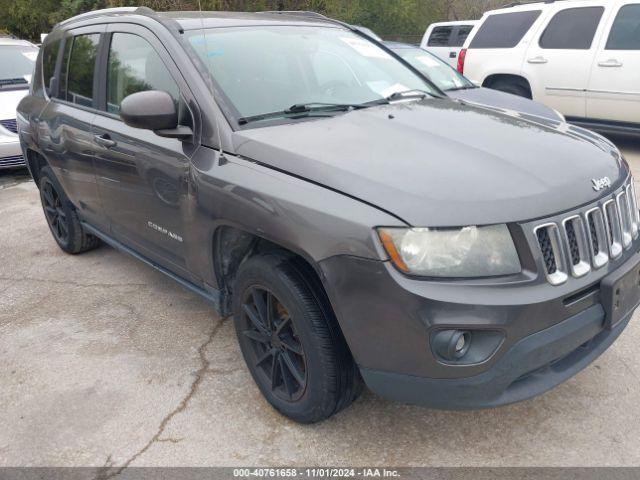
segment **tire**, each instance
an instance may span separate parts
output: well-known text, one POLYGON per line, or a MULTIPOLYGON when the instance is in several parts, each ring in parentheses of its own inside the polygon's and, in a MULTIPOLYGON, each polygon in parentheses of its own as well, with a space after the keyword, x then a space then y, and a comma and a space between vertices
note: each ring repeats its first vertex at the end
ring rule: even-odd
POLYGON ((49 166, 41 168, 39 186, 42 205, 46 220, 53 237, 60 248, 68 254, 79 254, 97 248, 100 243, 98 238, 84 231, 76 211, 51 170, 49 166))
POLYGON ((514 80, 497 80, 491 84, 490 88, 496 90, 522 97, 529 99, 532 99, 532 95, 530 89, 526 86, 514 80))
POLYGON ((252 257, 240 267, 234 286, 234 321, 239 343, 246 363, 252 376, 267 401, 283 415, 299 423, 308 424, 325 420, 351 404, 362 392, 363 382, 322 287, 315 274, 306 263, 294 257, 276 253, 252 257), (265 314, 268 309, 273 313, 268 321, 265 314))

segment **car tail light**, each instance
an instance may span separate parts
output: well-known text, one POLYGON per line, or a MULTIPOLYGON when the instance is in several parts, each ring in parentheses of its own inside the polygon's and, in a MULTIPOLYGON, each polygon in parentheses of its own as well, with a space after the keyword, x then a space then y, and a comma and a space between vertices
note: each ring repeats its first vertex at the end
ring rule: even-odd
POLYGON ((467 51, 467 49, 462 49, 459 54, 458 57, 457 69, 459 73, 464 74, 464 69, 467 51))

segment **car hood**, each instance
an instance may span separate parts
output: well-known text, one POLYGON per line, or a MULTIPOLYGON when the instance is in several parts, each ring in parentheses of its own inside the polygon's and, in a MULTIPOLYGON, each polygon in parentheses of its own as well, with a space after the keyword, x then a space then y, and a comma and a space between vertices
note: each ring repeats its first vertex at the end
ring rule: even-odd
POLYGON ((481 87, 464 90, 456 90, 444 92, 450 97, 486 106, 496 107, 503 110, 513 112, 520 112, 543 117, 556 121, 562 120, 554 110, 540 103, 521 97, 512 94, 481 87))
POLYGON ((446 99, 433 99, 419 102, 407 102, 355 111, 334 117, 310 120, 292 124, 242 130, 234 133, 234 147, 237 154, 271 167, 320 184, 371 204, 393 214, 413 226, 437 227, 490 224, 529 220, 547 216, 594 201, 605 193, 594 192, 592 180, 608 177, 616 186, 628 175, 615 147, 603 137, 567 124, 524 115, 508 115, 487 108, 465 105, 446 99))
POLYGON ((16 110, 19 103, 29 92, 28 88, 23 89, 9 90, 4 91, 0 90, 0 120, 15 119, 16 117, 16 110))

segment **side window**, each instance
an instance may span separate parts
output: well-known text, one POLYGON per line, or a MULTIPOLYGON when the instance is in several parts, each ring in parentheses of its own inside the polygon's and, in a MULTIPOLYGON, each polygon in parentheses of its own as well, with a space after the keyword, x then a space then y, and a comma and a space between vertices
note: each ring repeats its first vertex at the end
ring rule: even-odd
POLYGON ((517 46, 541 14, 541 10, 491 15, 485 20, 471 43, 470 48, 486 49, 491 48, 512 48, 517 46))
POLYGON ((51 93, 50 88, 51 80, 55 73, 55 68, 60 46, 61 40, 57 40, 48 44, 44 48, 42 65, 44 88, 49 96, 51 93))
POLYGON ((79 35, 74 37, 69 62, 66 95, 66 100, 73 103, 89 107, 93 105, 93 88, 95 67, 100 36, 99 34, 89 34, 87 35, 79 35))
POLYGON ((456 40, 451 42, 451 46, 459 47, 463 46, 474 27, 473 25, 461 25, 458 30, 456 40))
POLYGON ((160 57, 149 43, 138 35, 126 33, 113 33, 109 53, 107 79, 107 112, 118 114, 123 99, 129 95, 142 91, 157 90, 164 91, 170 94, 178 107, 180 98, 179 89, 160 57))
POLYGON ((606 50, 640 50, 640 4, 630 4, 621 8, 616 18, 606 45, 606 50))
POLYGON ((428 42, 428 46, 435 47, 444 47, 449 46, 449 42, 453 31, 453 26, 442 26, 440 27, 435 27, 431 34, 428 42))
POLYGON ((541 36, 539 44, 542 49, 561 49, 588 50, 592 47, 593 40, 604 11, 604 7, 589 7, 585 8, 573 8, 560 11, 554 16, 541 36))

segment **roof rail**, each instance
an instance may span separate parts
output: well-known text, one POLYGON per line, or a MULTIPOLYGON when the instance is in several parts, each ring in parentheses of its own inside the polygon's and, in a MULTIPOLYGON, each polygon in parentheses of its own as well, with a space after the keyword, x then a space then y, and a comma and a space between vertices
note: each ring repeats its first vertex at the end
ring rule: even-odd
POLYGON ((503 8, 510 8, 519 6, 530 5, 539 3, 550 4, 554 3, 557 1, 565 1, 563 0, 542 0, 522 1, 518 0, 511 3, 503 5, 502 9, 503 8))
POLYGON ((317 12, 311 11, 303 11, 279 10, 277 11, 262 11, 257 13, 265 13, 278 14, 291 15, 304 16, 312 18, 319 18, 328 20, 332 20, 324 15, 317 12))
POLYGON ((70 18, 56 24, 54 28, 72 23, 78 21, 108 14, 115 14, 122 13, 137 14, 149 16, 155 13, 153 10, 147 7, 116 7, 114 8, 110 8, 95 10, 83 13, 70 18))

